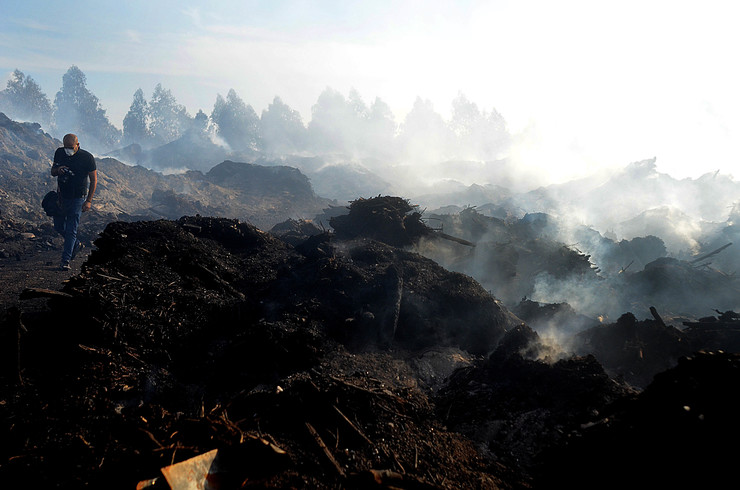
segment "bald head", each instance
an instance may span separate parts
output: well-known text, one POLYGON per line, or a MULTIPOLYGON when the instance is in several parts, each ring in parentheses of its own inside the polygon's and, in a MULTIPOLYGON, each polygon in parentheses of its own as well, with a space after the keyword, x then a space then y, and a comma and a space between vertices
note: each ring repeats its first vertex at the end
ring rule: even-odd
POLYGON ((65 147, 72 148, 76 147, 78 143, 78 137, 74 134, 66 134, 63 138, 63 144, 65 147))
POLYGON ((63 138, 63 144, 66 149, 71 149, 73 153, 68 153, 70 156, 75 153, 76 153, 79 148, 79 144, 77 136, 74 134, 66 134, 63 138))

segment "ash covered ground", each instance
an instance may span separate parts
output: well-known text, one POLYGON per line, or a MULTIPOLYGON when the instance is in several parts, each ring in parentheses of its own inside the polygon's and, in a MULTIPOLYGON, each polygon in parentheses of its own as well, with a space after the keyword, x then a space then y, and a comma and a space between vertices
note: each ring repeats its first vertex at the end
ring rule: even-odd
MULTIPOLYGON (((738 386, 737 317, 730 311, 680 329, 665 323, 659 314, 640 321, 632 313, 577 334, 569 351, 547 341, 470 276, 447 270, 428 258, 387 242, 434 238, 398 197, 356 201, 331 234, 304 222, 286 222, 269 233, 235 219, 200 217, 107 224, 79 272, 57 292, 26 291, 24 296, 47 295, 46 305, 25 309, 23 299, 2 313, 2 424, 0 477, 36 488, 170 488, 165 473, 200 456, 216 455, 205 475, 222 488, 604 488, 650 485, 714 485, 733 476, 727 444, 738 435, 736 390, 738 386)), ((533 319, 572 312, 565 306, 523 304, 518 314, 533 319)))

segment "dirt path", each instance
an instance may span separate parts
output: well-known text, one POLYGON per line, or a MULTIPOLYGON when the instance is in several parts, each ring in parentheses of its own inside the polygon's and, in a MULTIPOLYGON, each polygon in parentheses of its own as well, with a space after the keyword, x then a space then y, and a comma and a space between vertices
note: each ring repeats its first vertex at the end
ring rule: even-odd
POLYGON ((46 299, 20 300, 19 296, 25 288, 43 288, 58 291, 62 288, 66 280, 79 273, 82 265, 90 252, 90 248, 84 248, 70 264, 72 268, 69 272, 59 270, 59 263, 61 254, 60 250, 41 251, 36 253, 23 255, 19 259, 11 258, 0 260, 0 311, 12 306, 19 306, 23 309, 45 303, 46 299))

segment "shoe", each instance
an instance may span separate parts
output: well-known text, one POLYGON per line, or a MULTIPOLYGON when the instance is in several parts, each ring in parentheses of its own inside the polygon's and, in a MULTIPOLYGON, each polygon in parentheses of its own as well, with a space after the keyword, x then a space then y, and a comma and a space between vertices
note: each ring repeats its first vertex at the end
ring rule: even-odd
POLYGON ((70 266, 69 262, 62 262, 60 265, 60 270, 65 271, 71 270, 71 266, 70 266))

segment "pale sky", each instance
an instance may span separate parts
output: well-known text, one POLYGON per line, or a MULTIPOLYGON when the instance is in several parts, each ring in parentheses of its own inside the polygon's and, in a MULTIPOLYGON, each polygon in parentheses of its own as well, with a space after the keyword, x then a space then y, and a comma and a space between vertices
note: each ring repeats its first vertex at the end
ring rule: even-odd
POLYGON ((0 80, 3 89, 10 73, 16 68, 33 78, 52 101, 69 66, 76 65, 86 74, 88 87, 100 100, 112 123, 119 128, 138 87, 148 99, 159 82, 193 115, 200 109, 210 115, 217 94, 226 95, 231 88, 260 114, 277 94, 309 123, 312 105, 328 86, 346 95, 354 87, 369 105, 377 96, 390 105, 401 123, 417 96, 431 101, 436 111, 448 118, 452 100, 461 92, 482 110, 498 109, 519 141, 511 158, 554 177, 572 177, 600 167, 623 167, 632 162, 657 157, 658 170, 682 179, 716 171, 740 177, 740 78, 736 50, 740 43, 740 3, 729 1, 585 1, 577 0, 459 1, 364 0, 324 1, 229 1, 155 0, 58 2, 25 0, 5 2, 0 20, 0 80))

